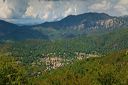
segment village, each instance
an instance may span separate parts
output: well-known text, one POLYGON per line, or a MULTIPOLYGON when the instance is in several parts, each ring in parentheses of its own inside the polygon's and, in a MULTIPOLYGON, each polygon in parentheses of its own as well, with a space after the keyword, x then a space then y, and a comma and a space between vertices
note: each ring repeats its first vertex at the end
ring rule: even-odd
POLYGON ((93 52, 93 54, 89 54, 80 52, 73 52, 75 53, 75 57, 73 58, 71 58, 69 59, 64 56, 56 56, 54 55, 50 56, 50 54, 54 54, 56 53, 52 53, 45 55, 43 53, 43 58, 40 58, 37 62, 33 62, 32 65, 33 66, 38 65, 42 66, 40 65, 43 65, 47 68, 43 71, 48 71, 53 69, 57 69, 57 68, 65 66, 69 64, 73 64, 75 60, 81 60, 91 58, 98 58, 102 56, 96 52, 93 52))

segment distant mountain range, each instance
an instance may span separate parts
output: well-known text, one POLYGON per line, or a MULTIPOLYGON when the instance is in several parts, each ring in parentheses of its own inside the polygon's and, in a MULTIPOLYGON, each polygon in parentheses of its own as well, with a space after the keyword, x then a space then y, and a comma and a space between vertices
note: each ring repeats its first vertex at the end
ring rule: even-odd
POLYGON ((10 23, 0 20, 0 40, 19 40, 34 39, 48 39, 48 37, 47 36, 42 34, 41 32, 31 29, 33 27, 29 26, 19 26, 15 24, 10 23))
POLYGON ((103 33, 115 30, 117 29, 126 28, 128 27, 128 16, 117 17, 115 16, 111 16, 107 14, 103 13, 84 13, 86 14, 75 15, 71 15, 59 21, 51 22, 46 22, 42 24, 29 26, 21 26, 14 24, 1 20, 0 21, 0 40, 18 40, 35 39, 64 39, 71 38, 83 35, 91 34, 96 33, 103 33))

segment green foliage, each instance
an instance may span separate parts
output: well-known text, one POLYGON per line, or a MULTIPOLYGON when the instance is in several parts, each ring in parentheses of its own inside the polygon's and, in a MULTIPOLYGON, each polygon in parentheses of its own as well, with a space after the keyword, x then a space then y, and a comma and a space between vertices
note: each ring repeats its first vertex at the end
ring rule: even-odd
POLYGON ((75 61, 77 62, 73 64, 56 70, 44 73, 43 72, 43 76, 39 78, 38 83, 38 84, 42 85, 127 85, 128 83, 128 76, 125 75, 128 75, 128 70, 127 72, 128 66, 128 61, 122 59, 128 56, 124 55, 126 51, 122 51, 120 52, 116 52, 120 55, 116 55, 116 53, 112 53, 112 54, 107 56, 103 58, 94 59, 96 58, 81 60, 83 61, 75 61), (115 62, 111 61, 109 61, 109 58, 114 58, 115 56, 118 57, 119 60, 115 62), (107 57, 107 61, 106 59, 107 57), (112 55, 114 56, 111 56, 112 55), (105 61, 107 62, 104 62, 105 61))
POLYGON ((1 53, 0 60, 0 85, 128 85, 128 63, 128 56, 126 50, 122 50, 122 51, 115 52, 107 55, 107 56, 99 58, 92 58, 86 59, 79 61, 80 60, 75 60, 73 64, 68 64, 67 66, 59 68, 59 69, 47 71, 43 71, 39 68, 41 67, 31 66, 25 66, 21 64, 23 63, 18 63, 18 61, 16 58, 7 56, 6 55, 1 53), (41 73, 42 74, 38 75, 35 73, 37 72, 40 71, 41 73))
POLYGON ((5 56, 0 56, 0 85, 27 85, 28 83, 28 82, 26 71, 27 72, 24 67, 25 66, 23 66, 19 64, 17 64, 16 60, 12 57, 7 57, 4 55, 5 56))
POLYGON ((120 29, 122 30, 117 30, 112 32, 106 33, 94 34, 90 34, 83 36, 81 36, 76 38, 64 40, 54 40, 50 41, 40 40, 30 40, 17 42, 13 42, 2 44, 0 47, 2 48, 1 51, 9 52, 14 57, 19 57, 20 60, 26 64, 29 64, 38 59, 43 57, 45 57, 41 55, 44 54, 46 55, 50 53, 55 53, 55 56, 57 56, 69 58, 73 58, 75 56, 75 52, 92 53, 90 52, 95 51, 101 54, 108 54, 108 53, 124 49, 128 48, 128 33, 127 29, 120 29))
POLYGON ((50 41, 38 40, 31 40, 16 42, 5 42, 0 43, 0 85, 33 85, 31 84, 38 85, 128 85, 128 54, 126 50, 128 47, 128 31, 127 29, 123 29, 121 30, 117 30, 113 32, 102 34, 96 34, 92 35, 80 36, 76 38, 64 40, 54 40, 50 41), (73 61, 73 64, 68 64, 67 66, 59 68, 59 69, 47 71, 44 71, 44 66, 32 66, 31 64, 36 61, 37 61, 38 64, 38 59, 45 57, 44 55, 62 57, 67 57, 65 58, 71 59, 75 57, 75 52, 91 53, 93 51, 97 51, 98 53, 105 54, 106 56, 99 58, 91 58, 80 61, 77 60, 73 61), (50 53, 54 54, 50 55, 50 53))
POLYGON ((7 42, 3 44, 0 45, 1 49, 0 50, 1 52, 10 53, 12 54, 10 55, 17 58, 18 57, 23 63, 28 64, 29 64, 38 59, 44 57, 43 55, 46 55, 51 53, 55 53, 55 56, 57 56, 69 58, 73 58, 75 56, 75 52, 79 52, 90 53, 93 51, 96 51, 101 54, 107 54, 111 52, 117 51, 119 50, 128 48, 128 30, 126 29, 122 29, 111 32, 102 34, 103 33, 97 34, 98 33, 91 35, 80 36, 76 38, 63 40, 54 40, 50 41, 40 40, 31 40, 16 42, 7 42))

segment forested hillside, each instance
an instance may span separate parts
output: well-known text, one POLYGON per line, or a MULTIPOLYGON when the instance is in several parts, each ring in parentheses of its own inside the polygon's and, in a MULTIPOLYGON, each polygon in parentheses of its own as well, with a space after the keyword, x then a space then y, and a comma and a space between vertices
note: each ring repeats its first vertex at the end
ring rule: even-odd
POLYGON ((128 70, 127 72, 128 66, 128 32, 127 28, 122 28, 109 32, 88 34, 86 35, 81 35, 74 38, 66 39, 50 40, 34 39, 19 41, 8 40, 4 40, 0 41, 0 85, 128 85, 128 77, 125 75, 128 75, 128 70))
POLYGON ((90 35, 80 36, 76 38, 69 39, 63 40, 55 40, 51 41, 47 40, 32 40, 22 41, 18 42, 10 41, 1 42, 1 48, 0 50, 6 53, 8 53, 8 55, 12 55, 14 57, 19 57, 23 62, 27 63, 31 63, 35 60, 44 57, 48 54, 50 57, 50 53, 54 53, 56 55, 54 56, 59 56, 63 57, 64 56, 68 58, 73 58, 75 54, 75 52, 86 53, 93 53, 94 51, 100 54, 105 55, 109 53, 110 52, 119 51, 117 50, 127 49, 128 47, 128 32, 127 28, 125 29, 116 30, 112 32, 108 32, 101 34, 96 34, 90 35))
POLYGON ((0 85, 128 85, 128 0, 0 0, 0 85))
POLYGON ((86 59, 81 61, 77 61, 73 64, 63 68, 58 69, 58 70, 47 72, 44 73, 44 76, 40 77, 39 76, 39 81, 37 81, 38 84, 42 85, 127 85, 128 83, 128 70, 127 72, 128 66, 128 55, 126 51, 124 50, 125 51, 116 52, 108 55, 102 58, 96 58, 86 59))
POLYGON ((55 70, 46 71, 42 71, 39 67, 29 66, 29 67, 17 62, 17 59, 13 58, 15 57, 8 56, 4 54, 0 53, 0 60, 1 58, 0 65, 0 84, 3 85, 127 85, 128 83, 128 60, 128 50, 124 50, 120 51, 116 51, 118 52, 111 53, 106 56, 98 58, 92 58, 80 60, 76 60, 71 64, 64 67, 61 67, 55 70), (38 74, 36 74, 34 73, 38 72, 38 74), (39 72, 40 70, 40 74, 39 72))

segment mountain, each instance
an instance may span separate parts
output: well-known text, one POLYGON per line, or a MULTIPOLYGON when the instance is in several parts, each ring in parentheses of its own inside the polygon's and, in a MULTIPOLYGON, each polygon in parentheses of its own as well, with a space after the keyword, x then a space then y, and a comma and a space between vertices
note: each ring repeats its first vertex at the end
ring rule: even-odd
POLYGON ((50 27, 58 29, 63 29, 61 28, 65 29, 63 28, 72 29, 81 30, 85 29, 86 31, 89 30, 100 29, 100 30, 103 29, 107 29, 118 28, 128 26, 127 22, 125 21, 128 21, 128 17, 127 16, 125 17, 117 17, 111 16, 107 14, 103 13, 84 13, 86 14, 75 15, 71 15, 59 21, 55 22, 47 22, 41 25, 44 27, 50 27))
POLYGON ((34 30, 27 26, 19 26, 15 24, 10 23, 0 20, 0 40, 19 40, 34 39, 48 39, 48 36, 44 35, 41 33, 35 30, 34 30))
POLYGON ((21 26, 14 24, 6 22, 1 20, 0 23, 0 38, 1 40, 5 39, 6 40, 10 39, 17 40, 34 39, 62 39, 73 38, 78 36, 91 34, 98 33, 98 34, 112 31, 120 28, 124 28, 128 27, 128 16, 117 17, 115 16, 111 16, 107 14, 103 13, 83 13, 85 14, 76 15, 72 15, 68 16, 65 18, 59 21, 51 22, 47 22, 37 25, 25 26, 21 26))
POLYGON ((60 38, 60 39, 64 38, 68 39, 66 38, 73 38, 77 36, 89 34, 99 33, 110 32, 117 29, 124 28, 128 27, 128 18, 127 16, 121 17, 110 16, 110 15, 103 13, 84 13, 86 14, 75 15, 71 15, 59 21, 53 22, 48 22, 38 25, 35 27, 33 27, 37 29, 35 30, 39 30, 41 31, 45 34, 46 34, 52 38, 56 39, 60 38))

